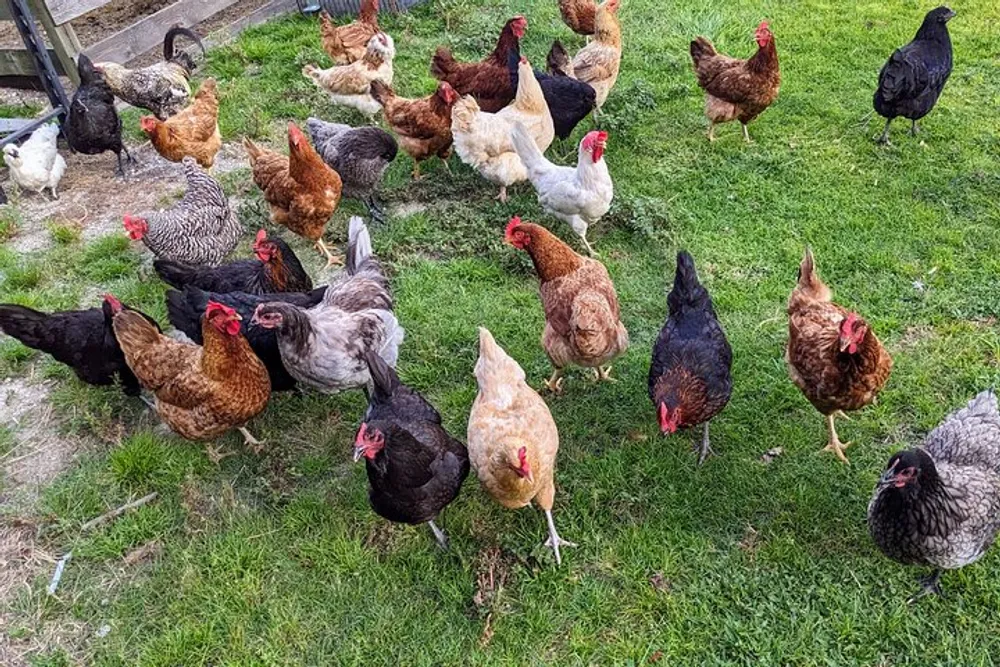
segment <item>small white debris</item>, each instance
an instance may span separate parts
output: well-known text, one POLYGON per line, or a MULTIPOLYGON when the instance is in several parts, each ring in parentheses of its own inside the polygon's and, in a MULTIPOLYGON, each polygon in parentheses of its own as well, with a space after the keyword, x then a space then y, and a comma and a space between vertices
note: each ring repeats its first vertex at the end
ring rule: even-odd
POLYGON ((109 634, 111 630, 111 626, 108 624, 104 624, 96 631, 95 636, 98 638, 103 638, 109 634))

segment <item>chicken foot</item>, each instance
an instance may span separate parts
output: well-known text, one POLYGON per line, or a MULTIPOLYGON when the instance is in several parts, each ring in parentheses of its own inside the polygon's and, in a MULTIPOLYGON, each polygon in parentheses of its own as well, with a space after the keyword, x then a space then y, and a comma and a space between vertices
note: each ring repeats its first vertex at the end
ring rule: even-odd
POLYGON ((699 453, 698 464, 700 467, 708 457, 710 455, 716 455, 710 444, 709 429, 709 422, 705 422, 703 426, 703 436, 700 445, 697 449, 699 453))
POLYGON ((749 135, 748 131, 748 127, 746 123, 741 122, 744 139, 746 143, 752 143, 752 140, 749 135))
POLYGON ((833 451, 837 457, 845 464, 849 464, 849 461, 843 451, 853 443, 850 442, 842 443, 839 438, 835 426, 835 413, 826 416, 829 433, 829 442, 823 451, 833 451))
POLYGON ((341 265, 345 262, 343 256, 334 256, 325 244, 321 237, 315 244, 318 250, 326 256, 328 261, 324 268, 327 269, 334 265, 341 265))
POLYGON ((916 136, 919 134, 920 130, 916 120, 912 120, 910 132, 911 136, 916 136))
POLYGON ((131 155, 127 148, 123 144, 121 150, 116 152, 117 162, 117 168, 115 174, 116 178, 120 176, 123 180, 127 180, 127 176, 125 170, 122 160, 122 152, 124 152, 127 159, 126 164, 135 164, 136 160, 131 155))
POLYGON ((244 437, 244 444, 250 447, 255 454, 259 455, 263 449, 266 441, 259 441, 244 427, 239 427, 239 431, 244 437))
POLYGON ((714 122, 710 121, 710 124, 708 132, 708 139, 710 142, 714 142, 715 140, 714 132, 715 124, 714 122))
POLYGON ((616 383, 617 379, 611 377, 612 366, 601 367, 599 366, 593 369, 595 373, 595 382, 605 381, 607 382, 616 383))
POLYGON ((548 527, 549 535, 548 539, 545 541, 544 546, 552 549, 558 566, 561 565, 561 561, 560 546, 572 547, 576 547, 577 544, 565 540, 560 537, 556 530, 551 510, 544 510, 545 515, 548 527))
POLYGON ((942 569, 936 569, 934 572, 927 576, 920 578, 921 589, 915 594, 907 600, 907 604, 912 604, 921 598, 930 595, 944 596, 943 592, 940 586, 940 579, 943 573, 942 569))
POLYGON ((387 221, 384 209, 378 204, 374 195, 371 195, 363 201, 367 208, 372 221, 380 225, 384 225, 387 221))
POLYGON ((599 257, 598 253, 593 249, 585 234, 580 235, 580 236, 583 243, 591 257, 599 257))
POLYGON ((892 119, 887 119, 885 123, 884 129, 880 137, 876 140, 878 144, 885 145, 890 145, 889 134, 891 122, 892 119))
POLYGON ((235 455, 235 452, 229 451, 225 451, 220 448, 207 443, 205 447, 207 456, 212 463, 217 466, 224 458, 235 455))
POLYGON ((554 368, 553 372, 550 378, 544 382, 544 388, 546 388, 554 394, 562 394, 563 377, 564 369, 560 368, 554 368))
POLYGON ((504 184, 500 189, 500 191, 496 199, 502 203, 506 203, 508 199, 507 188, 504 184))
POLYGON ((440 548, 445 551, 449 550, 449 539, 442 529, 437 526, 434 520, 428 521, 428 525, 431 529, 436 540, 440 548))

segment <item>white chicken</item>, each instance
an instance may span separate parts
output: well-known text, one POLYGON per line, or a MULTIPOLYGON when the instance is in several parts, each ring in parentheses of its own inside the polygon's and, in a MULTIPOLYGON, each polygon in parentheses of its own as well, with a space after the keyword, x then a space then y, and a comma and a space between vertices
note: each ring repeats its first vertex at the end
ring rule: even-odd
POLYGON ((540 151, 547 150, 555 137, 553 121, 541 88, 527 59, 522 56, 518 66, 519 81, 515 101, 495 114, 481 111, 473 96, 465 96, 455 104, 452 114, 452 130, 455 150, 463 162, 476 169, 483 177, 500 186, 499 200, 506 201, 508 186, 528 179, 527 169, 515 151, 511 138, 511 132, 515 123, 522 123, 540 151))
POLYGON ((20 147, 10 143, 3 148, 5 162, 10 169, 13 180, 22 188, 41 194, 46 188, 50 189, 54 198, 58 199, 57 187, 66 169, 66 162, 57 150, 58 125, 47 124, 35 130, 28 139, 20 147))
POLYGON ((613 195, 613 184, 603 156, 608 135, 605 131, 592 131, 585 136, 579 146, 577 167, 555 165, 543 156, 522 124, 516 123, 512 132, 512 139, 515 149, 527 170, 528 177, 537 193, 538 201, 545 211, 569 224, 575 233, 579 235, 591 256, 596 254, 586 236, 590 225, 594 224, 609 210, 613 195))
POLYGON ((393 80, 393 60, 395 56, 394 40, 387 34, 379 31, 369 40, 365 54, 362 58, 348 65, 334 66, 324 70, 308 63, 301 72, 319 87, 329 93, 332 101, 336 104, 353 108, 371 118, 381 109, 381 105, 370 95, 371 83, 377 79, 390 86, 393 80))

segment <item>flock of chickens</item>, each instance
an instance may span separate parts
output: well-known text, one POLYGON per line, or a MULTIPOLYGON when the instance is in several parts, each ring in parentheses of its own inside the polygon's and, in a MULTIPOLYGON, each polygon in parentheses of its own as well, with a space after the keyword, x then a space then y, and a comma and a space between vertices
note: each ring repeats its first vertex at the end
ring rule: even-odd
MULTIPOLYGON (((621 56, 620 0, 558 0, 565 22, 589 41, 573 58, 557 41, 547 57, 548 73, 533 70, 518 46, 528 22, 518 15, 504 25, 496 47, 481 63, 460 63, 443 47, 434 54, 430 70, 441 82, 427 98, 400 98, 392 88, 394 40, 378 27, 377 0, 365 0, 358 21, 342 27, 321 16, 321 42, 335 65, 325 70, 308 64, 302 71, 337 102, 383 118, 392 132, 307 119, 308 139, 295 123, 288 123, 288 156, 244 140, 253 175, 276 223, 311 241, 341 270, 328 285, 316 287, 287 243, 260 230, 253 243, 254 258, 223 263, 240 239, 243 228, 209 169, 221 144, 215 81, 206 79, 189 104, 191 59, 173 51, 173 39, 190 31, 173 28, 164 40, 165 61, 140 71, 79 57, 80 83, 64 130, 72 148, 83 153, 115 151, 122 172, 121 123, 113 107, 114 95, 154 112, 140 121, 153 146, 166 159, 182 162, 188 188, 182 200, 167 210, 124 216, 125 230, 155 254, 154 270, 172 288, 166 295, 169 323, 191 342, 165 335, 156 321, 107 294, 101 309, 44 314, 18 305, 0 305, 0 326, 6 333, 70 366, 85 383, 119 384, 130 397, 152 392, 157 415, 182 437, 206 442, 237 428, 257 451, 261 446, 244 425, 265 409, 271 393, 300 387, 327 393, 362 389, 369 402, 354 443, 355 460, 365 458, 372 508, 390 521, 429 525, 443 547, 448 541, 434 520, 457 496, 471 466, 490 495, 508 509, 535 503, 545 514, 551 547, 558 563, 564 545, 552 519, 559 434, 546 403, 527 383, 525 373, 486 329, 479 329, 478 393, 469 417, 466 445, 444 431, 440 414, 394 371, 405 332, 393 312, 393 294, 362 218, 350 218, 346 256, 337 258, 323 242, 324 228, 344 195, 364 202, 376 221, 384 218, 374 194, 399 145, 413 160, 416 179, 421 161, 438 156, 446 165, 451 151, 501 189, 530 180, 544 211, 570 224, 589 254, 580 254, 545 227, 513 218, 504 229, 505 242, 529 255, 537 274, 546 323, 540 341, 554 368, 544 387, 561 393, 567 367, 591 368, 597 380, 610 380, 611 364, 630 346, 612 278, 592 250, 586 231, 608 211, 614 190, 604 156, 609 135, 596 129, 581 139, 576 167, 557 166, 543 156, 555 136, 565 138, 591 113, 597 114, 617 80, 621 56)), ((879 548, 897 561, 954 569, 980 558, 1000 529, 1000 416, 995 395, 985 391, 928 436, 925 446, 892 457, 869 504, 869 529, 879 548)), ((828 422, 828 450, 847 463, 833 420, 872 403, 888 381, 893 362, 869 324, 858 314, 835 303, 807 249, 788 303, 789 331, 786 359, 791 379, 828 422)), ((662 433, 701 426, 698 464, 712 452, 708 425, 730 400, 732 351, 690 254, 680 251, 666 320, 653 347, 647 389, 662 433)), ((777 99, 780 79, 775 38, 764 21, 754 33, 759 50, 747 61, 722 55, 702 36, 689 49, 711 126, 738 119, 743 129, 777 99)), ((943 6, 928 13, 914 41, 894 53, 880 74, 874 107, 890 121, 899 115, 917 121, 932 109, 951 71, 951 47, 945 23, 955 14, 943 6)), ((15 179, 26 175, 32 139, 7 154, 15 179)), ((59 175, 34 178, 31 189, 56 188, 59 175)), ((53 128, 41 128, 38 143, 56 144, 53 128)), ((66 169, 57 153, 50 172, 66 169)), ((939 569, 923 590, 936 589, 939 569)), ((213 461, 227 455, 209 447, 213 461)))

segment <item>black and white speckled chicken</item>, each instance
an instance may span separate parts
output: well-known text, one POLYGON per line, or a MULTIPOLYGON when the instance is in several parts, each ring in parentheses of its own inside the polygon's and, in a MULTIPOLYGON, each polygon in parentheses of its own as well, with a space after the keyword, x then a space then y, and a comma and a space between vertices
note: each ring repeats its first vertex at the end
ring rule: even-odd
POLYGON ((391 134, 377 127, 352 128, 348 125, 326 122, 310 116, 306 124, 316 151, 329 166, 340 175, 342 182, 342 196, 363 202, 376 222, 384 222, 384 213, 375 200, 374 194, 391 162, 395 159, 398 149, 397 142, 391 134))
POLYGON ((167 210, 146 213, 136 216, 124 214, 124 226, 131 239, 140 240, 159 258, 179 261, 187 264, 217 266, 238 243, 243 229, 220 184, 199 167, 193 158, 189 156, 182 159, 187 189, 182 199, 167 210))
POLYGON ((928 593, 940 593, 938 583, 943 570, 959 568, 977 561, 992 545, 1000 529, 1000 416, 996 395, 990 390, 977 395, 967 406, 950 415, 927 436, 922 447, 899 452, 890 459, 868 506, 869 531, 878 547, 890 558, 904 564, 927 565, 935 568, 933 574, 923 580, 923 588, 911 601, 928 593))
POLYGON ((175 52, 174 41, 178 35, 183 35, 194 41, 204 53, 204 48, 198 35, 192 31, 179 26, 174 26, 166 32, 163 43, 164 61, 139 69, 131 69, 113 62, 101 62, 94 65, 95 69, 103 74, 108 85, 116 96, 131 105, 149 110, 162 121, 182 110, 188 103, 191 96, 190 77, 195 68, 194 60, 185 51, 175 52))
POLYGON ((69 146, 73 151, 93 156, 110 150, 117 155, 117 168, 116 175, 125 177, 122 155, 123 151, 129 162, 135 162, 122 141, 122 123, 114 105, 114 95, 101 73, 96 70, 88 57, 81 53, 78 58, 78 74, 81 82, 73 96, 63 129, 69 146))

